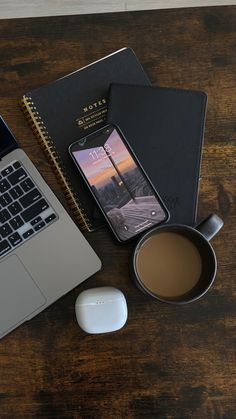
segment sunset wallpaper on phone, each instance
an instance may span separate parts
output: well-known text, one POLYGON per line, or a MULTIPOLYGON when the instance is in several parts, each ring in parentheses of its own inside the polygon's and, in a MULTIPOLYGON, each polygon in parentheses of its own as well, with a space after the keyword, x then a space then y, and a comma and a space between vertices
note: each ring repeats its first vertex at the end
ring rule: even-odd
POLYGON ((127 148, 117 130, 113 129, 106 140, 102 144, 96 137, 95 141, 91 141, 92 147, 72 152, 75 158, 91 187, 93 192, 102 208, 105 212, 117 234, 121 240, 125 240, 154 225, 166 218, 166 215, 158 200, 155 192, 127 148))

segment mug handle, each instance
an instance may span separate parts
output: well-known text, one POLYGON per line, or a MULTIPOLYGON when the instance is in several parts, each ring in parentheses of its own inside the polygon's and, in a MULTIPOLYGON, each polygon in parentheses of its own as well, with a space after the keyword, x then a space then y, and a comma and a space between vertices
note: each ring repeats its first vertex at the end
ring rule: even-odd
POLYGON ((196 226, 195 227, 196 231, 197 230, 209 241, 216 235, 223 226, 224 224, 223 220, 215 214, 212 214, 209 216, 196 226))

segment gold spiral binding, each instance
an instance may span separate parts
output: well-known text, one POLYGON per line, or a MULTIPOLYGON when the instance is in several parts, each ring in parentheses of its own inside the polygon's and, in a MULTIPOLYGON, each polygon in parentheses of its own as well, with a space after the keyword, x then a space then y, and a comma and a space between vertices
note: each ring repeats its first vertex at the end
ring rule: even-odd
POLYGON ((22 108, 25 115, 33 131, 37 138, 40 145, 44 151, 50 162, 54 170, 58 180, 62 188, 67 202, 75 217, 75 218, 83 229, 87 229, 88 231, 92 231, 92 226, 90 221, 84 209, 76 196, 75 192, 71 183, 67 177, 63 169, 60 157, 41 117, 38 112, 34 103, 31 97, 24 95, 21 101, 22 108))

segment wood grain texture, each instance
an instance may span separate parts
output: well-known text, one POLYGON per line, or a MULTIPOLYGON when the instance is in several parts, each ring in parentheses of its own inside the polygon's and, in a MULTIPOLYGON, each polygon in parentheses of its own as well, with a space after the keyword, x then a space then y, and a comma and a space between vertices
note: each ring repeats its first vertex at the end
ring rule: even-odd
POLYGON ((199 219, 213 211, 225 220, 225 227, 212 242, 217 254, 219 267, 215 283, 206 296, 197 302, 183 307, 170 306, 153 301, 136 289, 129 277, 129 261, 133 245, 118 245, 106 229, 86 235, 103 262, 103 270, 36 317, 0 341, 0 418, 63 418, 200 419, 211 418, 234 419, 236 415, 236 301, 235 262, 236 214, 235 210, 236 192, 235 166, 236 156, 236 7, 226 7, 106 14, 102 15, 4 20, 0 22, 0 111, 20 140, 23 147, 63 203, 64 199, 50 166, 39 147, 19 107, 19 100, 23 93, 53 80, 125 46, 132 47, 155 85, 206 90, 209 98, 202 166, 202 176, 199 201, 199 219), (74 313, 74 304, 77 294, 88 287, 110 285, 120 288, 127 297, 129 312, 128 324, 121 330, 112 334, 94 336, 83 333, 77 326, 74 313))

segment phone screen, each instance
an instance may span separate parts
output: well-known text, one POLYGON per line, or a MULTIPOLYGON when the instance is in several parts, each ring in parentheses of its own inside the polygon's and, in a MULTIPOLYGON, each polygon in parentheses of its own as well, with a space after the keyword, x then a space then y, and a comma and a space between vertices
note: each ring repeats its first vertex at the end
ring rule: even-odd
POLYGON ((71 151, 77 164, 82 171, 104 213, 121 241, 127 240, 153 226, 163 221, 167 218, 167 214, 159 200, 158 196, 143 172, 138 165, 125 144, 123 138, 116 128, 110 126, 96 133, 97 135, 80 140, 72 146, 71 151))
POLYGON ((17 142, 14 136, 10 130, 1 116, 0 117, 0 158, 4 157, 6 154, 13 150, 17 148, 18 146, 17 142))

